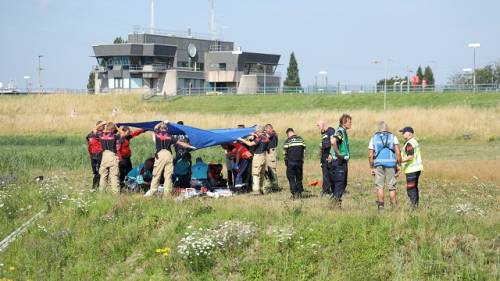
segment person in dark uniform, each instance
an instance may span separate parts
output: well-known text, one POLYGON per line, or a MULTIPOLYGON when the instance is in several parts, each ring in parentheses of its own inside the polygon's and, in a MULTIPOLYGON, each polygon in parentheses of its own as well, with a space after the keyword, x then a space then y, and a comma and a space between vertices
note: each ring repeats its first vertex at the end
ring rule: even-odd
POLYGON ((102 147, 99 138, 103 131, 107 121, 97 121, 96 125, 92 131, 87 135, 86 139, 88 146, 88 150, 90 158, 93 175, 93 184, 92 188, 95 192, 99 186, 100 178, 99 170, 102 158, 102 147))
POLYGON ((288 138, 283 145, 286 169, 286 173, 292 195, 292 199, 299 199, 302 197, 303 187, 302 181, 303 179, 303 171, 304 153, 306 146, 302 137, 296 135, 292 128, 288 128, 286 131, 288 138))
POLYGON ((348 135, 347 130, 351 128, 352 120, 351 116, 347 114, 343 114, 339 120, 339 126, 335 133, 334 137, 332 140, 331 157, 332 155, 332 164, 334 176, 334 182, 333 189, 332 198, 338 207, 341 207, 342 197, 347 185, 348 171, 348 162, 350 158, 350 147, 348 135))
POLYGON ((278 145, 278 138, 277 134, 273 128, 272 124, 266 124, 264 128, 269 138, 269 142, 268 147, 266 154, 266 178, 269 182, 269 189, 274 191, 278 190, 277 166, 277 153, 276 149, 278 145))
POLYGON ((317 124, 321 134, 322 139, 320 145, 320 161, 322 172, 323 177, 322 186, 322 196, 327 195, 331 195, 333 192, 333 175, 332 158, 330 154, 331 145, 332 139, 335 133, 335 129, 327 125, 324 121, 320 120, 317 124))

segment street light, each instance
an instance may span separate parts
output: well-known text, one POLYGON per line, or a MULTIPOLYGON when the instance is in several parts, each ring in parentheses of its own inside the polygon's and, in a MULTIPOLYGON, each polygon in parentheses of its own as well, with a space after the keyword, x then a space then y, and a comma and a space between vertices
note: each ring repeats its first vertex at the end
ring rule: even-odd
MULTIPOLYGON (((384 65, 385 67, 384 84, 384 112, 387 108, 387 99, 386 101, 387 93, 387 81, 388 67, 388 63, 393 60, 389 59, 387 59, 387 63, 386 61, 384 65)), ((380 64, 383 62, 380 60, 375 60, 371 63, 376 64, 380 64)))
POLYGON ((30 89, 29 91, 30 85, 30 81, 31 77, 29 76, 24 76, 23 78, 25 79, 26 85, 26 92, 29 93, 30 89))
POLYGON ((468 46, 469 48, 473 48, 474 52, 473 72, 473 92, 476 92, 476 49, 480 47, 480 43, 469 43, 468 46))
POLYGON ((328 90, 328 72, 326 71, 321 71, 320 70, 319 75, 323 75, 324 77, 325 83, 325 87, 324 91, 327 92, 328 90))

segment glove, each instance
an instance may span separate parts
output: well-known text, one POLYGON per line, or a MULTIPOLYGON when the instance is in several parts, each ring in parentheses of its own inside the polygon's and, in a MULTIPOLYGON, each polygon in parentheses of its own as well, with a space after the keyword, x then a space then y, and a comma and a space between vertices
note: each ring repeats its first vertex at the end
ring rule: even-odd
POLYGON ((164 124, 168 124, 169 122, 169 120, 164 120, 163 122, 164 124))
POLYGON ((343 159, 347 161, 347 159, 348 161, 350 157, 348 156, 350 155, 345 155, 347 156, 343 156, 343 159))

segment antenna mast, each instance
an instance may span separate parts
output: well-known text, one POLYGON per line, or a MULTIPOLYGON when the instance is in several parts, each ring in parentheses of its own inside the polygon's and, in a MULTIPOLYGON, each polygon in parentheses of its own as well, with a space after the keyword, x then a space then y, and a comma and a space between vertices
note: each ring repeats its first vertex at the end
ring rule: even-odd
POLYGON ((211 18, 210 23, 210 27, 211 39, 216 41, 217 37, 215 23, 215 7, 214 0, 210 0, 210 6, 211 4, 210 10, 210 14, 211 18))
POLYGON ((150 11, 151 15, 150 16, 150 33, 153 34, 154 32, 154 0, 151 0, 151 6, 150 11))

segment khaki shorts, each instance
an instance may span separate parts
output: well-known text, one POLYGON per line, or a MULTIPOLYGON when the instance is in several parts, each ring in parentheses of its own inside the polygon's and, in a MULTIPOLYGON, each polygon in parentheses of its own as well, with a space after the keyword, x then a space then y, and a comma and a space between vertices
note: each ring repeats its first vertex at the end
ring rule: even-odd
POLYGON ((391 168, 380 166, 379 166, 375 168, 375 184, 377 189, 381 189, 386 185, 388 186, 389 190, 396 190, 396 188, 397 180, 395 175, 396 173, 396 168, 391 168))

